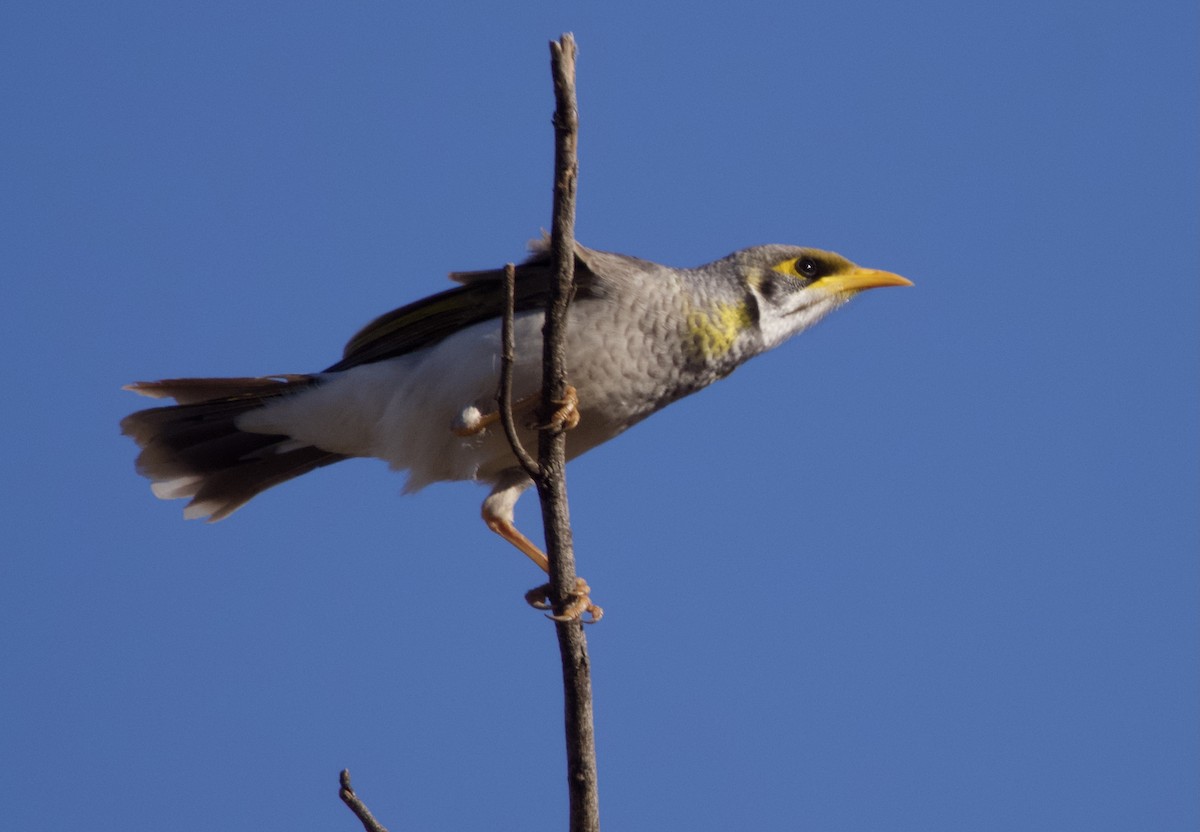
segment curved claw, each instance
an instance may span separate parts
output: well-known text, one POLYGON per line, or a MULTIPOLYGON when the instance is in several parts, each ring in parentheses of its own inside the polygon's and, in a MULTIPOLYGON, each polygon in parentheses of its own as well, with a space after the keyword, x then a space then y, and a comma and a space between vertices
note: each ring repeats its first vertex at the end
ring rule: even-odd
POLYGON ((539 430, 550 429, 556 432, 562 432, 572 430, 580 423, 579 400, 576 388, 570 385, 566 385, 564 399, 554 401, 556 409, 545 423, 531 425, 532 428, 539 430))
POLYGON ((591 603, 586 599, 582 599, 578 608, 573 604, 569 606, 563 615, 545 615, 548 619, 558 622, 578 622, 586 625, 595 624, 603 618, 604 612, 602 608, 597 605, 591 603), (585 614, 590 617, 585 618, 585 614))
MULTIPOLYGON (((545 617, 557 622, 570 622, 577 621, 584 624, 592 624, 601 620, 604 614, 603 609, 591 602, 590 595, 590 588, 586 580, 577 576, 575 587, 569 595, 561 613, 545 617)), ((545 610, 552 609, 550 584, 548 583, 530 590, 525 596, 526 601, 535 608, 545 610)))

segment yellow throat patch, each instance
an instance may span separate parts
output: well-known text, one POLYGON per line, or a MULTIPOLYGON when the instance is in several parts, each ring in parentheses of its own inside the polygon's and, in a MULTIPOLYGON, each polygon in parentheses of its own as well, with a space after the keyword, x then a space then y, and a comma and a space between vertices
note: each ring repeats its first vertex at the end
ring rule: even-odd
POLYGON ((725 355, 730 352, 739 334, 754 324, 748 305, 744 301, 736 303, 717 303, 707 308, 691 308, 686 315, 686 328, 689 341, 689 351, 698 359, 711 360, 725 355))

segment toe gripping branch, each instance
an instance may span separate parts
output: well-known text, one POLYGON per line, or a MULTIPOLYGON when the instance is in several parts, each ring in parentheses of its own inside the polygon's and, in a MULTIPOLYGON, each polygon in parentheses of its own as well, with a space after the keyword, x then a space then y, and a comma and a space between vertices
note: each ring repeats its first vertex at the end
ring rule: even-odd
MULTIPOLYGON (((577 576, 575 587, 569 594, 563 605, 561 613, 546 616, 555 622, 569 622, 578 621, 584 624, 595 624, 603 618, 604 613, 602 608, 590 600, 590 587, 584 578, 577 576)), ((553 610, 550 595, 553 587, 547 583, 528 591, 525 595, 526 602, 535 608, 545 610, 553 610)))
MULTIPOLYGON (((526 427, 532 430, 553 430, 557 432, 567 431, 576 428, 580 421, 578 393, 573 386, 567 385, 563 399, 554 401, 555 408, 546 422, 538 422, 533 417, 541 398, 536 394, 524 397, 513 404, 513 410, 526 415, 526 427)), ((457 436, 466 438, 475 436, 503 420, 500 409, 484 413, 473 405, 464 408, 450 427, 457 436)))
MULTIPOLYGON (((566 598, 561 599, 561 611, 547 617, 555 621, 565 622, 576 621, 589 624, 598 622, 603 616, 603 609, 590 600, 590 587, 584 578, 577 576, 575 587, 566 598)), ((489 507, 485 504, 483 518, 488 528, 499 535, 524 554, 548 575, 549 563, 547 556, 508 519, 489 513, 489 507)), ((553 610, 552 587, 548 582, 526 592, 525 599, 530 605, 540 610, 553 610)))

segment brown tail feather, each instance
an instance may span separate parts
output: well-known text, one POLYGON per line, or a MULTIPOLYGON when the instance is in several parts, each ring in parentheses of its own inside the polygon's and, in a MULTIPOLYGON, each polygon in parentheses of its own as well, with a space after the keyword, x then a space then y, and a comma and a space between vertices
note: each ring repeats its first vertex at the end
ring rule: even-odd
POLYGON ((236 418, 276 397, 297 392, 320 382, 315 377, 294 375, 253 378, 172 379, 154 382, 138 382, 125 388, 153 398, 173 398, 180 404, 137 411, 120 422, 123 433, 132 437, 142 449, 136 461, 137 471, 155 483, 155 494, 165 499, 192 497, 184 517, 208 517, 212 522, 223 518, 262 491, 287 480, 347 457, 310 446, 294 446, 288 436, 241 432, 236 426, 236 418))
POLYGON ((312 376, 300 374, 281 374, 272 376, 254 377, 199 378, 169 379, 151 382, 135 382, 122 388, 153 398, 174 398, 179 405, 223 399, 263 398, 294 391, 315 383, 316 379, 312 376))

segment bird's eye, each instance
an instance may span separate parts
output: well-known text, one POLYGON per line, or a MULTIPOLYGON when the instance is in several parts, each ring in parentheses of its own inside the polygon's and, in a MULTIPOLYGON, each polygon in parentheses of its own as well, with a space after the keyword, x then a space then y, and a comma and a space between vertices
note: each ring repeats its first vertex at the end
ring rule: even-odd
POLYGON ((818 264, 816 260, 810 257, 800 257, 795 263, 795 269, 797 273, 806 278, 815 279, 818 275, 818 264))

